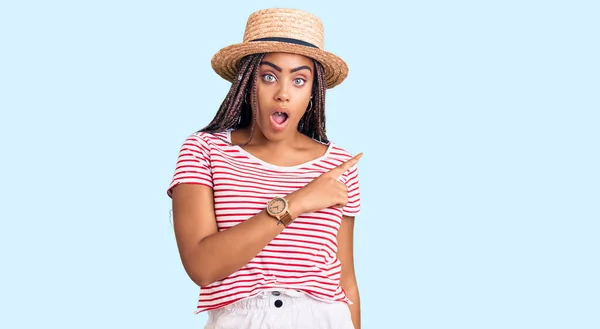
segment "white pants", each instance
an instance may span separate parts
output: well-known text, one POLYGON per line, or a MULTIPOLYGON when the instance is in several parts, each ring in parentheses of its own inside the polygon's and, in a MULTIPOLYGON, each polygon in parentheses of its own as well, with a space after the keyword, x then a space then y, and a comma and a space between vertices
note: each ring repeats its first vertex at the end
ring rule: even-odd
POLYGON ((315 299, 301 292, 294 290, 282 289, 262 292, 258 295, 218 309, 208 311, 208 321, 204 329, 261 329, 265 328, 282 329, 292 329, 296 328, 309 329, 354 329, 348 305, 341 302, 329 303, 315 299))

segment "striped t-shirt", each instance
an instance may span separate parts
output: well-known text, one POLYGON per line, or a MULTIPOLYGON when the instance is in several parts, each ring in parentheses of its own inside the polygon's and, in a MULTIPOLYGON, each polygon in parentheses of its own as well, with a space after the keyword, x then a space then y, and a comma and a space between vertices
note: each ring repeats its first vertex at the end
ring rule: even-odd
MULTIPOLYGON (((327 301, 339 301, 351 303, 340 285, 341 263, 336 256, 337 248, 336 236, 341 222, 342 215, 357 216, 360 211, 360 201, 358 169, 354 167, 343 174, 341 179, 348 187, 348 204, 342 208, 331 207, 320 211, 300 215, 247 264, 229 276, 206 286, 201 286, 196 313, 224 306, 257 294, 263 289, 284 288, 299 290, 315 298, 327 301)), ((231 142, 231 130, 213 134, 200 132, 190 135, 183 144, 180 150, 173 179, 167 191, 170 198, 173 186, 181 183, 200 184, 213 188, 216 219, 220 232, 240 223, 265 209, 268 201, 277 196, 284 196, 304 186, 321 174, 349 159, 353 156, 332 142, 328 144, 327 153, 316 159, 296 166, 284 167, 270 164, 254 156, 239 146, 227 144, 224 140, 231 142)))

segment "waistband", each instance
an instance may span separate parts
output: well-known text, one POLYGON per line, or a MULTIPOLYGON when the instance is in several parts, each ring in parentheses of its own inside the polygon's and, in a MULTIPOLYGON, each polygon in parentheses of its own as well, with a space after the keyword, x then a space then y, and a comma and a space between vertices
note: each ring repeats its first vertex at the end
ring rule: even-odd
POLYGON ((285 289, 275 288, 273 289, 266 289, 251 297, 244 299, 223 307, 222 310, 245 310, 268 309, 275 309, 284 308, 292 306, 311 304, 318 304, 327 303, 327 302, 316 299, 301 291, 292 289, 285 289))

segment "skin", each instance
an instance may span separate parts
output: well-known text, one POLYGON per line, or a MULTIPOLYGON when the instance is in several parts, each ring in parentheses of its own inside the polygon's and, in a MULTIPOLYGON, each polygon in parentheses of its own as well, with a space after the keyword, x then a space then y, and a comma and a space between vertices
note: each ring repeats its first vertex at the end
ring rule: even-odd
MULTIPOLYGON (((301 55, 278 53, 271 53, 264 57, 258 73, 257 88, 258 106, 255 133, 250 143, 243 148, 249 152, 265 161, 282 166, 292 166, 318 157, 324 154, 327 148, 326 146, 316 142, 305 135, 297 131, 298 123, 307 109, 311 95, 314 76, 314 65, 312 60, 301 55), (289 115, 287 125, 283 131, 275 131, 271 126, 271 113, 283 107, 289 115)), ((250 137, 250 127, 232 132, 232 142, 241 144, 250 137)), ((250 99, 254 100, 253 94, 250 99)))
MULTIPOLYGON (((286 227, 277 224, 264 210, 245 221, 225 231, 218 232, 211 188, 202 185, 180 184, 174 188, 172 197, 175 235, 182 263, 191 280, 202 287, 230 275, 246 264, 286 227)), ((297 131, 297 126, 309 104, 314 76, 313 60, 300 55, 280 53, 270 53, 265 56, 258 72, 256 126, 252 140, 243 149, 264 161, 281 166, 294 166, 324 155, 327 147, 297 131), (274 129, 270 121, 271 112, 283 109, 289 114, 287 125, 283 130, 274 129)), ((348 201, 346 185, 337 180, 339 176, 356 164, 362 153, 319 177, 304 187, 286 196, 290 203, 290 213, 294 219, 300 215, 333 206, 344 206, 348 201)), ((354 269, 353 248, 354 217, 344 216, 337 236, 338 248, 337 255, 342 264, 341 285, 354 304, 349 306, 355 329, 360 329, 360 298, 354 269)), ((232 132, 233 144, 241 144, 248 140, 251 129, 245 128, 232 132)))

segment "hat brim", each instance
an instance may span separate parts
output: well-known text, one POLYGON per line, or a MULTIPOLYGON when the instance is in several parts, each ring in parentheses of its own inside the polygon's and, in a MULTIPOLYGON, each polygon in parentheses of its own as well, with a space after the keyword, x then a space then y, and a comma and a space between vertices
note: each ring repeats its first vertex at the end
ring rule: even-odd
POLYGON ((237 66, 241 58, 248 55, 259 53, 281 52, 298 54, 312 58, 321 63, 325 71, 326 88, 329 89, 338 85, 348 76, 348 66, 342 59, 335 55, 322 49, 282 42, 274 41, 260 41, 256 42, 248 42, 231 45, 220 50, 212 57, 211 64, 213 69, 219 76, 232 83, 237 73, 237 66))

